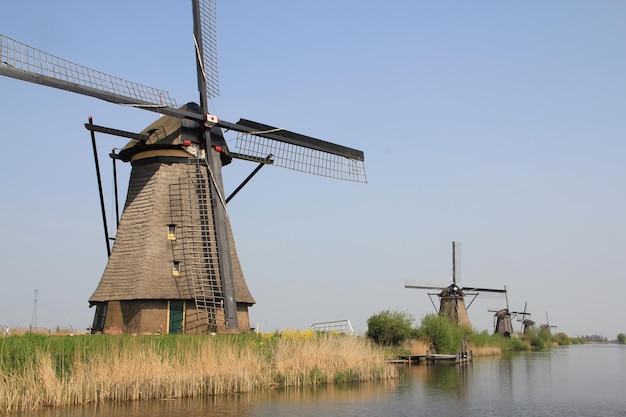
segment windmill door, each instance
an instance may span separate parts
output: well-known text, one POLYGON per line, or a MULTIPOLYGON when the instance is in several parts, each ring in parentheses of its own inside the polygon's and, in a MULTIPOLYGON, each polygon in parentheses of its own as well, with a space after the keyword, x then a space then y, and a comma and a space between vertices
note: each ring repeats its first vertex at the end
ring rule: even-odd
POLYGON ((173 334, 179 334, 183 333, 183 321, 184 301, 180 300, 170 300, 169 319, 169 326, 168 333, 173 334))

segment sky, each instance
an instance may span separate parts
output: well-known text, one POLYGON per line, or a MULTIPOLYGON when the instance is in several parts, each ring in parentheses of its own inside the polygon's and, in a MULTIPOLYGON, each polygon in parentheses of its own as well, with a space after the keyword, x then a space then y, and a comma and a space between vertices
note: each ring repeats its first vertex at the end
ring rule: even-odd
MULTIPOLYGON (((460 285, 507 289, 510 310, 523 310, 525 302, 536 323, 548 322, 572 337, 595 334, 613 339, 626 328, 621 316, 626 285, 625 260, 626 156, 626 2, 614 0, 490 1, 355 1, 217 1, 220 95, 210 103, 218 117, 233 122, 243 117, 365 151, 367 185, 334 180, 267 166, 228 204, 236 245, 249 288, 258 303, 250 309, 251 323, 262 331, 309 328, 315 322, 349 320, 357 333, 365 333, 368 318, 385 310, 407 312, 419 323, 424 315, 435 312, 427 291, 404 288, 407 283, 445 286, 451 283, 451 241, 462 242, 460 285)), ((0 172, 0 266, 0 326, 86 329, 94 317, 87 304, 107 263, 90 135, 83 125, 91 114, 96 124, 138 132, 154 120, 157 114, 0 76, 0 136, 4 148, 0 172)), ((181 104, 197 100, 190 1, 50 1, 4 2, 0 16, 0 34, 81 65, 169 92, 181 104)), ((476 329, 493 331, 493 310, 506 307, 505 297, 480 295, 467 311, 476 329)), ((110 149, 126 144, 120 137, 97 136, 110 222, 113 206, 110 149)), ((256 166, 239 160, 223 169, 226 192, 235 188, 256 166)), ((130 168, 117 166, 121 192, 125 190, 130 168)))

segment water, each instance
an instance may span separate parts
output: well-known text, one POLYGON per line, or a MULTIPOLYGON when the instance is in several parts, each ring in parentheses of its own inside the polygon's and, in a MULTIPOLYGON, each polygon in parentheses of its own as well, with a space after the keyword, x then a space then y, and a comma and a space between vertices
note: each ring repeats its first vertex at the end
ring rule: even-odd
POLYGON ((132 417, 168 417, 172 416, 199 417, 227 416, 252 417, 267 417, 296 416, 304 417, 381 416, 395 417, 412 416, 595 416, 626 416, 626 345, 578 345, 537 352, 516 353, 498 358, 476 358, 473 363, 465 365, 420 365, 402 368, 404 377, 400 380, 348 385, 334 385, 308 389, 269 390, 258 393, 218 397, 204 400, 194 399, 91 405, 78 408, 42 411, 23 415, 30 417, 101 417, 114 415, 132 417))

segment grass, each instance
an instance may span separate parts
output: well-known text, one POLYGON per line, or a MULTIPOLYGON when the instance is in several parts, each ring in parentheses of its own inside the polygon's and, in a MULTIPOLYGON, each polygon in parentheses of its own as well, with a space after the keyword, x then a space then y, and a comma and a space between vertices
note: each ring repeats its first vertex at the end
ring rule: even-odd
POLYGON ((7 413, 81 404, 92 402, 138 400, 142 399, 195 397, 246 392, 277 387, 302 386, 396 378, 399 374, 396 368, 385 363, 383 352, 366 339, 338 334, 290 331, 273 334, 218 335, 116 336, 93 335, 67 336, 51 336, 36 334, 13 335, 2 339, 0 354, 0 413, 7 413))

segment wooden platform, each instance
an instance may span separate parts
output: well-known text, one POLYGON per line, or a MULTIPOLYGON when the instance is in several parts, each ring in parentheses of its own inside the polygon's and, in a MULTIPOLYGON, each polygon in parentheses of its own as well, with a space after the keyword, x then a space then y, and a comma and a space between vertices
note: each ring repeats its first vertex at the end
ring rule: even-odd
POLYGON ((459 352, 456 354, 429 354, 429 353, 422 355, 398 355, 398 361, 391 361, 393 362, 400 363, 419 364, 423 362, 427 364, 446 363, 455 363, 453 364, 466 363, 472 360, 472 351, 465 352, 459 352))

